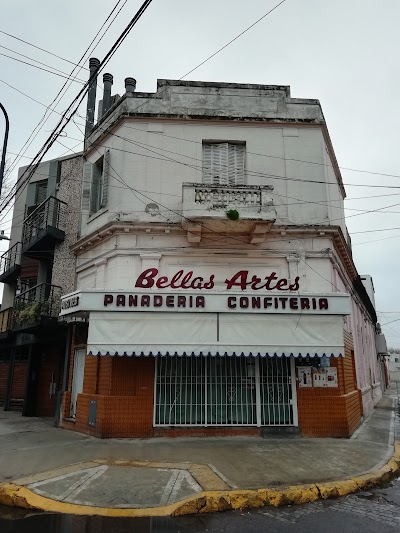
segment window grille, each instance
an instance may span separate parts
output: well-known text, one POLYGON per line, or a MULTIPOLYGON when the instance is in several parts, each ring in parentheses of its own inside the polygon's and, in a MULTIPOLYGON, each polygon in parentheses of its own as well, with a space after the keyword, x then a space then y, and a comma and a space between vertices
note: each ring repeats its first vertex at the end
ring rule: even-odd
POLYGON ((243 185, 245 182, 245 144, 221 143, 203 143, 203 183, 211 185, 243 185))
POLYGON ((154 418, 154 426, 286 426, 295 425, 293 411, 293 397, 291 373, 291 362, 290 358, 216 357, 168 357, 157 358, 154 418))

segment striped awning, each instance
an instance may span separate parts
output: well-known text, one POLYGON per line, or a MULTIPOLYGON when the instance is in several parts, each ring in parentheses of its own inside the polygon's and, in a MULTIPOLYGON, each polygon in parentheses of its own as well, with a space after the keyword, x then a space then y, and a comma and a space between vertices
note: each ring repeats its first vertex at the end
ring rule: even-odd
POLYGON ((175 356, 182 357, 222 356, 237 357, 339 357, 344 355, 343 320, 341 316, 305 316, 281 315, 277 316, 237 314, 233 315, 209 313, 139 313, 91 312, 89 321, 88 354, 106 356, 161 357, 175 356))

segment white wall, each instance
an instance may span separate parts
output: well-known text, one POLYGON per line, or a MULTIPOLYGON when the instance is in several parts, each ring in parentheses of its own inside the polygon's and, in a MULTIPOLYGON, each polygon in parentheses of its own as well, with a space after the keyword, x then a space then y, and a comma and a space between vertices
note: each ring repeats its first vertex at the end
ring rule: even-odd
POLYGON ((271 185, 275 188, 271 195, 277 212, 276 224, 289 225, 297 224, 301 225, 330 224, 341 225, 344 231, 343 212, 343 202, 339 185, 326 185, 327 181, 336 183, 336 178, 332 169, 323 165, 330 164, 321 128, 317 126, 282 127, 255 123, 201 123, 170 121, 145 122, 127 119, 100 145, 90 152, 88 160, 93 163, 103 154, 106 149, 110 149, 110 169, 109 196, 107 208, 89 217, 88 224, 84 216, 81 232, 82 236, 90 234, 110 220, 132 220, 179 223, 182 206, 182 182, 202 183, 202 144, 203 140, 242 141, 246 142, 247 185, 271 185), (144 212, 146 205, 153 202, 159 204, 160 214, 153 218, 144 212))

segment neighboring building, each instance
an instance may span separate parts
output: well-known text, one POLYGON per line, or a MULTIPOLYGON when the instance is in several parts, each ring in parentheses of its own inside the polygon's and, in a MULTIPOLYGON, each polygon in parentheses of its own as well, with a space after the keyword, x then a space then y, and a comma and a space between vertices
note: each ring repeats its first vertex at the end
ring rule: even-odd
POLYGON ((66 325, 58 320, 61 294, 73 290, 75 285, 75 257, 70 251, 70 246, 76 241, 79 219, 79 209, 83 161, 81 153, 41 163, 29 180, 28 185, 22 186, 28 175, 25 166, 19 170, 18 179, 19 186, 13 213, 9 250, 2 255, 0 261, 0 282, 4 283, 3 299, 0 315, 0 404, 7 410, 21 410, 23 415, 40 416, 54 416, 62 385, 67 333, 66 325))
POLYGON ((392 381, 400 381, 400 350, 396 350, 396 351, 389 349, 389 356, 387 360, 388 364, 389 375, 389 379, 392 381))
POLYGON ((126 94, 111 100, 111 75, 105 75, 104 113, 93 127, 94 89, 89 94, 86 146, 78 240, 72 247, 76 257, 76 290, 64 292, 61 314, 72 329, 67 390, 63 396, 62 426, 100 437, 143 437, 169 435, 197 435, 258 434, 271 428, 297 428, 306 436, 349 437, 382 396, 380 360, 376 348, 376 312, 354 264, 344 217, 344 187, 319 100, 291 98, 288 86, 276 86, 159 80, 156 93, 135 93, 135 79, 126 78, 126 94))

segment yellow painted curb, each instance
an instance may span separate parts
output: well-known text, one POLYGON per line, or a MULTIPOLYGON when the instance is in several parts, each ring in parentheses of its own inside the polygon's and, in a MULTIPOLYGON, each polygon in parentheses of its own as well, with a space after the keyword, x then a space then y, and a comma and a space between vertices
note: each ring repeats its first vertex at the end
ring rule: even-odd
POLYGON ((164 506, 143 508, 110 508, 73 504, 58 501, 38 495, 26 487, 11 483, 0 484, 0 504, 27 509, 79 515, 96 515, 112 517, 143 517, 166 516, 180 516, 190 514, 215 512, 236 509, 260 508, 268 505, 276 507, 283 505, 308 503, 321 499, 333 498, 347 495, 363 489, 375 487, 390 480, 400 472, 400 443, 396 443, 394 454, 387 464, 378 470, 364 475, 345 480, 305 485, 294 485, 277 489, 271 488, 251 490, 229 490, 205 491, 175 503, 164 506))

